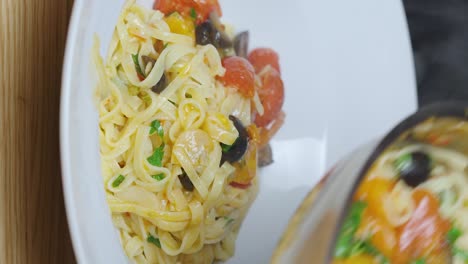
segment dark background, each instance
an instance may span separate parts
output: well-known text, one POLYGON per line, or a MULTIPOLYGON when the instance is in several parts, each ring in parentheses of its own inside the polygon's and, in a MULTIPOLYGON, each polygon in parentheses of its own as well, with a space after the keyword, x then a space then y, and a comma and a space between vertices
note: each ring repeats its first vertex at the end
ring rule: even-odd
POLYGON ((459 100, 468 100, 468 0, 403 0, 406 11, 414 55, 414 59, 417 77, 419 106, 438 101, 458 99, 459 100))

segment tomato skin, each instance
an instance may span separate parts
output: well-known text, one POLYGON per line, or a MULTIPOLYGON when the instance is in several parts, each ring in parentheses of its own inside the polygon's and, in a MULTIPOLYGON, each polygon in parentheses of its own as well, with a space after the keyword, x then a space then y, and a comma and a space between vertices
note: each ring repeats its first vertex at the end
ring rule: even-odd
POLYGON ((231 86, 237 88, 239 92, 244 96, 248 98, 253 98, 255 91, 255 75, 254 70, 251 64, 245 59, 241 57, 235 56, 223 58, 222 63, 223 67, 225 67, 226 71, 224 76, 219 78, 222 83, 226 86, 231 86))
POLYGON ((173 12, 178 12, 186 17, 190 17, 193 8, 195 11, 197 16, 196 20, 197 24, 204 22, 208 19, 209 15, 212 11, 217 11, 218 16, 222 16, 221 8, 217 0, 156 0, 153 5, 153 9, 158 10, 167 15, 173 12))
POLYGON ((263 70, 265 66, 269 65, 275 69, 280 73, 279 58, 278 54, 272 49, 268 48, 256 48, 249 53, 248 58, 248 59, 252 64, 255 69, 255 72, 258 73, 263 70))
POLYGON ((446 234, 450 228, 450 222, 442 218, 439 214, 439 203, 437 198, 426 190, 415 190, 413 194, 413 199, 416 205, 416 208, 408 222, 399 228, 399 233, 398 250, 394 263, 406 263, 414 259, 431 256, 434 257, 439 256, 443 256, 447 250, 447 245, 445 239, 446 234))
POLYGON ((255 118, 255 124, 260 127, 264 127, 268 126, 271 122, 276 119, 280 112, 284 102, 284 85, 279 72, 272 68, 262 76, 262 87, 258 90, 258 94, 261 102, 264 108, 264 114, 262 115, 257 114, 255 118))

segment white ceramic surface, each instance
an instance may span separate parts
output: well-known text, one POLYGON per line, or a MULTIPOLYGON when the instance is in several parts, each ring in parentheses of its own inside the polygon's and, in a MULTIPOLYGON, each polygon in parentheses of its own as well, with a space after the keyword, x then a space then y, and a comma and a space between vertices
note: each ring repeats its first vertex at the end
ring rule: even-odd
MULTIPOLYGON (((225 0, 221 2, 224 14, 223 19, 241 29, 249 29, 251 33, 251 47, 270 46, 279 51, 286 90, 285 110, 288 120, 273 144, 275 163, 260 171, 261 182, 259 195, 244 223, 239 236, 236 254, 228 263, 267 263, 279 237, 295 209, 307 192, 318 180, 327 166, 358 145, 382 134, 399 120, 414 110, 416 105, 414 74, 406 24, 401 4, 397 1, 376 2, 371 0, 347 1, 330 0, 326 1, 292 0, 287 2, 278 0, 225 0)), ((61 145, 63 184, 69 224, 76 256, 80 263, 127 263, 122 251, 104 199, 104 191, 100 173, 97 116, 93 95, 95 84, 94 68, 89 57, 94 33, 101 38, 101 53, 104 54, 123 0, 76 0, 70 25, 63 74, 61 110, 61 145)), ((143 4, 150 5, 151 0, 144 0, 143 4)))

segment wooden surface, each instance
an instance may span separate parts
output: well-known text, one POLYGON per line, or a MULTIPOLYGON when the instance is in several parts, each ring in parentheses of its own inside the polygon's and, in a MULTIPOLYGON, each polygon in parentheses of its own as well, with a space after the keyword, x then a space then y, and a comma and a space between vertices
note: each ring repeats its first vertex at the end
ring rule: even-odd
POLYGON ((0 0, 0 178, 0 264, 9 263, 75 263, 67 225, 61 187, 59 148, 59 107, 61 71, 68 21, 72 6, 72 0, 0 0))

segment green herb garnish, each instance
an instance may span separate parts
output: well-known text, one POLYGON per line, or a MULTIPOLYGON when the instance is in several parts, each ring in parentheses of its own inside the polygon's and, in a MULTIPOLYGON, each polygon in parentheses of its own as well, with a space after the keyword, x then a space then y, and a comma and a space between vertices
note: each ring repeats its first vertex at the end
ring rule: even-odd
POLYGON ((354 236, 360 224, 362 214, 367 205, 366 203, 360 201, 353 203, 340 231, 335 248, 335 252, 334 253, 335 257, 342 258, 346 258, 350 256, 355 251, 353 248, 355 243, 354 236))
POLYGON ((151 122, 150 127, 151 127, 149 133, 151 135, 156 132, 157 132, 159 136, 163 139, 164 137, 164 133, 163 128, 159 120, 155 120, 151 122))
POLYGON ((116 188, 117 187, 125 180, 125 176, 121 175, 119 175, 112 183, 112 187, 116 188))
POLYGON ((190 15, 195 21, 197 17, 197 15, 196 10, 193 8, 191 8, 190 11, 190 15))
POLYGON ((223 143, 220 143, 222 150, 222 152, 226 153, 227 152, 232 148, 232 145, 227 145, 223 143))
POLYGON ((147 158, 147 160, 151 165, 161 167, 162 165, 162 161, 164 154, 164 142, 160 147, 156 148, 151 156, 147 158))
POLYGON ((151 243, 155 245, 159 248, 161 248, 161 243, 159 239, 160 238, 156 238, 150 234, 148 234, 147 241, 147 242, 151 243))
POLYGON ((158 173, 160 174, 152 175, 151 177, 158 181, 160 181, 164 179, 165 177, 164 173, 158 173))
POLYGON ((411 153, 407 153, 403 155, 402 155, 395 160, 394 164, 395 168, 399 171, 403 171, 404 170, 408 167, 410 167, 413 161, 412 162, 412 157, 411 153))
POLYGON ((453 248, 452 251, 453 254, 458 257, 464 260, 465 262, 468 261, 468 252, 460 249, 458 248, 453 248))
POLYGON ((132 58, 135 65, 136 70, 139 75, 144 78, 145 77, 146 77, 140 66, 139 61, 139 55, 138 53, 136 54, 132 54, 132 58))
POLYGON ((447 235, 447 239, 450 245, 454 245, 457 239, 462 235, 462 231, 454 226, 452 226, 452 228, 448 231, 447 235))
POLYGON ((411 264, 424 264, 427 262, 423 259, 419 259, 412 261, 411 264))

